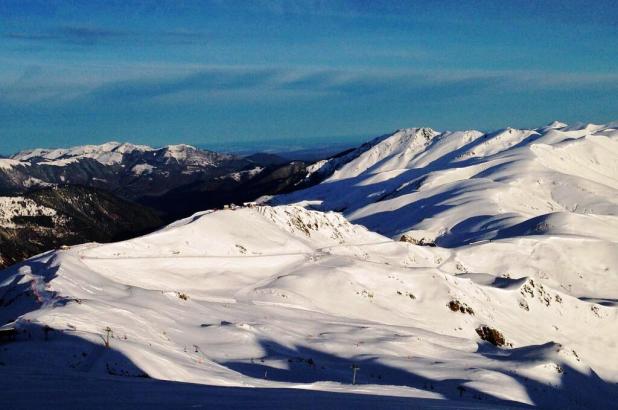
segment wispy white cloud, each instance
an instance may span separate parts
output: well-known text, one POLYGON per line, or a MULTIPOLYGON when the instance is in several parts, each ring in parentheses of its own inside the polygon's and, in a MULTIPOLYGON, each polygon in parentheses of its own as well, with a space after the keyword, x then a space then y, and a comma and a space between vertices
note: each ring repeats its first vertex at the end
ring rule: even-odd
POLYGON ((156 42, 161 45, 174 45, 200 43, 204 43, 208 37, 202 32, 183 29, 171 30, 144 30, 140 31, 115 29, 106 27, 82 25, 62 25, 49 28, 36 30, 12 31, 3 32, 0 36, 7 40, 21 42, 55 45, 61 44, 84 47, 109 44, 132 43, 156 42))
POLYGON ((614 89, 618 87, 618 73, 553 73, 531 70, 378 70, 339 70, 324 68, 261 67, 257 66, 238 67, 181 65, 155 68, 148 71, 130 70, 114 74, 100 75, 100 68, 91 72, 87 69, 75 77, 61 75, 63 70, 51 76, 41 66, 26 70, 18 80, 8 84, 0 85, 0 92, 5 103, 24 104, 57 98, 59 103, 75 100, 127 103, 154 100, 161 102, 167 97, 182 95, 218 97, 249 91, 251 95, 284 96, 296 95, 368 97, 375 94, 426 95, 432 98, 443 98, 456 95, 472 95, 489 92, 514 92, 526 89, 538 91, 586 88, 614 89))

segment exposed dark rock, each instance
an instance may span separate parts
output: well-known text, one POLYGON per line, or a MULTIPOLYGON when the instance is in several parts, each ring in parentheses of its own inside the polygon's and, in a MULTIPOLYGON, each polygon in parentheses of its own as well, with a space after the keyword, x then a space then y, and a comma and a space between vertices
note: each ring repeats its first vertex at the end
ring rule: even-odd
POLYGON ((472 308, 471 308, 466 304, 457 300, 453 300, 448 303, 448 307, 449 307, 451 311, 456 312, 466 313, 474 316, 474 312, 472 308))
POLYGON ((476 331, 480 338, 498 347, 506 345, 506 341, 502 333, 495 329, 485 325, 484 325, 477 328, 476 331))
POLYGON ((426 238, 417 239, 405 234, 400 237, 400 241, 402 242, 406 242, 421 246, 435 247, 436 246, 435 242, 432 241, 426 238))

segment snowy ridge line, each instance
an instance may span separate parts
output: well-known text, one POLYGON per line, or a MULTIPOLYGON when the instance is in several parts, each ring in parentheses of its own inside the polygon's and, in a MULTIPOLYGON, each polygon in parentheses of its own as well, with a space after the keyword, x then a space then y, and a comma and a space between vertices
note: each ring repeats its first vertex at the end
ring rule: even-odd
POLYGON ((186 151, 197 151, 197 148, 186 144, 170 145, 159 148, 155 148, 144 145, 136 145, 128 143, 122 143, 113 141, 98 145, 92 145, 76 146, 68 148, 48 149, 41 149, 25 150, 11 156, 11 160, 28 163, 33 160, 44 160, 47 162, 62 165, 62 160, 68 160, 76 158, 92 158, 104 164, 112 164, 120 162, 123 156, 136 152, 140 153, 157 152, 163 152, 168 156, 181 159, 186 157, 186 151))
POLYGON ((328 179, 313 187, 267 199, 270 204, 295 204, 322 211, 338 210, 351 221, 395 239, 405 236, 418 241, 424 239, 442 246, 457 247, 482 241, 537 234, 589 237, 607 240, 618 237, 618 184, 618 163, 614 160, 618 154, 618 132, 612 124, 602 125, 581 124, 569 127, 562 123, 555 122, 547 126, 531 130, 507 129, 485 134, 476 131, 448 132, 441 133, 421 128, 404 129, 378 141, 349 162, 337 164, 337 169, 328 179))

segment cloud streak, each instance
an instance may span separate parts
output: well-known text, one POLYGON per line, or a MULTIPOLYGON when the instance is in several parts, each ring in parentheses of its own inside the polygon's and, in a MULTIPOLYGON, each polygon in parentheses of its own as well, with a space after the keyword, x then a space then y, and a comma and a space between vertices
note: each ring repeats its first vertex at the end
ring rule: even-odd
POLYGON ((17 31, 5 32, 1 35, 6 39, 23 42, 72 45, 77 46, 90 46, 106 44, 116 44, 124 42, 139 43, 155 42, 168 45, 181 44, 203 43, 206 39, 206 35, 200 32, 185 30, 162 30, 149 32, 145 31, 141 32, 100 27, 79 26, 65 25, 38 31, 17 31))
POLYGON ((7 39, 36 42, 43 42, 64 43, 76 45, 92 45, 116 39, 125 39, 134 35, 134 33, 125 31, 83 26, 61 26, 46 30, 34 32, 12 32, 4 33, 3 37, 7 39))
POLYGON ((465 98, 501 96, 525 92, 584 90, 590 91, 599 90, 606 92, 618 90, 618 74, 596 74, 550 73, 539 71, 427 70, 340 70, 317 68, 254 67, 204 67, 185 74, 152 75, 148 77, 106 80, 93 84, 84 83, 83 79, 75 83, 50 77, 47 83, 44 70, 39 68, 33 73, 25 73, 13 84, 0 86, 1 99, 5 105, 60 104, 112 104, 127 105, 139 103, 176 104, 203 102, 233 98, 242 102, 244 97, 247 102, 261 99, 280 100, 299 98, 310 99, 358 99, 370 101, 394 96, 398 98, 423 99, 437 101, 452 98, 465 98))

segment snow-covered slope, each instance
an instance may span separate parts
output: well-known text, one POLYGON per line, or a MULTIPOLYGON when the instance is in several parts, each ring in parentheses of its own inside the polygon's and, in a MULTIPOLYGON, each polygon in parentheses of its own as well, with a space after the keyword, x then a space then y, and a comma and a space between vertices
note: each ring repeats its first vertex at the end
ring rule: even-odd
POLYGON ((271 199, 272 204, 300 204, 315 209, 340 211, 351 221, 392 238, 453 248, 482 241, 501 241, 481 247, 490 259, 498 246, 501 251, 498 257, 516 263, 507 268, 513 277, 536 275, 578 297, 614 298, 618 296, 618 153, 618 133, 615 122, 607 125, 581 124, 570 126, 555 121, 547 126, 530 130, 506 129, 486 134, 477 131, 439 132, 422 128, 401 130, 387 137, 382 137, 348 155, 351 160, 332 164, 335 170, 327 180, 313 187, 271 199), (552 266, 557 257, 561 262, 559 269, 552 266))
POLYGON ((582 125, 571 127, 555 122, 548 126, 533 130, 506 129, 487 134, 476 131, 439 133, 429 129, 405 129, 375 141, 370 148, 361 148, 357 156, 346 162, 335 159, 336 170, 325 182, 311 188, 275 198, 272 203, 310 203, 317 209, 342 211, 350 220, 392 237, 397 237, 411 230, 422 230, 435 236, 441 245, 452 246, 504 236, 507 230, 512 237, 517 234, 513 227, 539 216, 558 212, 581 215, 617 216, 618 211, 618 131, 611 125, 582 125))
MULTIPOLYGON (((13 322, 20 333, 0 351, 0 359, 5 368, 40 374, 38 367, 44 366, 63 381, 77 374, 95 384, 138 376, 202 384, 251 388, 289 388, 351 393, 349 406, 359 394, 409 397, 408 406, 460 408, 498 408, 531 403, 549 408, 611 407, 617 398, 618 309, 578 298, 540 277, 516 277, 508 258, 500 258, 497 247, 509 245, 513 239, 449 249, 395 241, 348 222, 339 214, 310 211, 298 206, 245 208, 196 214, 149 235, 124 242, 104 245, 89 244, 44 254, 0 273, 0 320, 13 322), (351 385, 355 366, 357 385, 351 385), (482 336, 502 347, 480 340, 482 336), (109 349, 104 348, 109 333, 109 349)), ((557 268, 580 258, 575 252, 553 260, 557 268)), ((542 240, 549 250, 565 238, 551 236, 542 240)), ((525 238, 517 246, 525 254, 528 245, 525 238)), ((360 405, 375 408, 374 400, 360 405)), ((326 400, 321 406, 335 406, 326 400)))

